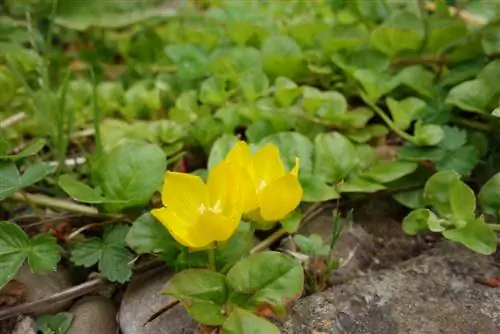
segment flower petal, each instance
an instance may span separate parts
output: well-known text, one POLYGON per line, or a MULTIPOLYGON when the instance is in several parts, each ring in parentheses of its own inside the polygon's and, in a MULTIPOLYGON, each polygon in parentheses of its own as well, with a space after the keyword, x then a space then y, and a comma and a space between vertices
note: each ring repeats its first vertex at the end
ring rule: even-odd
POLYGON ((252 158, 252 163, 256 178, 255 182, 259 188, 263 185, 268 185, 274 181, 285 175, 285 169, 283 163, 281 159, 279 150, 274 144, 268 143, 258 150, 252 158))
POLYGON ((192 231, 193 234, 200 234, 195 236, 198 239, 206 238, 206 245, 208 245, 212 242, 216 241, 221 242, 227 241, 235 232, 240 222, 240 218, 230 218, 223 215, 208 211, 200 217, 199 224, 200 228, 196 231, 192 231))
MULTIPOLYGON (((232 166, 227 161, 223 160, 213 167, 209 172, 207 183, 208 192, 209 196, 208 205, 209 208, 219 210, 226 216, 232 216, 241 217, 242 207, 242 198, 240 195, 240 183, 236 178, 232 166)), ((255 191, 252 186, 253 194, 255 191)))
POLYGON ((169 232, 176 241, 182 245, 189 247, 191 247, 191 243, 188 236, 188 232, 192 223, 185 221, 175 214, 171 209, 164 208, 157 209, 151 210, 151 214, 168 229, 169 232))
POLYGON ((261 191, 258 195, 262 218, 267 221, 276 221, 284 218, 298 206, 302 198, 303 192, 302 188, 297 178, 291 174, 287 174, 269 185, 261 191))
POLYGON ((251 151, 249 146, 246 142, 242 141, 238 141, 232 148, 227 155, 225 159, 231 163, 240 164, 244 166, 249 166, 251 162, 251 151))
POLYGON ((189 221, 193 221, 197 220, 200 214, 199 209, 201 203, 206 203, 207 199, 207 188, 202 179, 198 176, 185 173, 171 172, 166 172, 162 191, 162 199, 163 205, 173 210, 181 218, 189 221))

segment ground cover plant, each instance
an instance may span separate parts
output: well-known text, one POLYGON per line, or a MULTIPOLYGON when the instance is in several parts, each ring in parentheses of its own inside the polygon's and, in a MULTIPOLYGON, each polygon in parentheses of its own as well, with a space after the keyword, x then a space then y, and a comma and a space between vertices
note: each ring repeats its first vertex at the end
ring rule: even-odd
MULTIPOLYGON (((331 254, 343 225, 339 213, 332 218, 332 242, 325 245, 318 235, 304 236, 297 231, 324 203, 347 204, 359 198, 385 193, 408 210, 401 229, 412 235, 430 230, 485 256, 495 253, 500 220, 500 5, 486 1, 267 1, 199 1, 185 2, 141 1, 73 2, 4 1, 0 18, 0 288, 5 288, 25 262, 37 274, 55 270, 59 262, 86 274, 93 272, 113 284, 126 284, 147 260, 168 265, 178 272, 162 291, 175 297, 196 321, 225 333, 278 332, 275 326, 262 318, 284 315, 293 300, 327 287, 325 276, 343 263, 331 254), (274 246, 285 234, 292 234, 296 252, 282 253, 274 246)), ((63 314, 55 318, 41 318, 39 328, 42 333, 64 333, 72 320, 63 314)), ((0 310, 0 318, 9 316, 8 309, 0 310)))

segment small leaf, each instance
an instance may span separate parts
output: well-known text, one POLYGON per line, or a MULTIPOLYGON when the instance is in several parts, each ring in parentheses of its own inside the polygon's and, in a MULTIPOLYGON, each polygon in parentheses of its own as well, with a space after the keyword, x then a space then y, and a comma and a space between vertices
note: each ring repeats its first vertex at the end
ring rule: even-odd
POLYGON ((314 176, 322 176, 326 181, 331 182, 339 181, 346 177, 354 168, 357 165, 358 161, 357 153, 354 145, 346 138, 341 133, 333 132, 320 134, 315 138, 314 145, 314 176))
POLYGON ((444 136, 443 130, 440 126, 432 124, 423 125, 421 122, 417 122, 415 126, 414 137, 414 143, 420 146, 431 146, 436 145, 443 140, 444 136))
POLYGON ((210 151, 207 165, 209 170, 213 168, 217 164, 224 159, 231 149, 237 142, 238 138, 232 135, 225 134, 215 141, 210 151))
POLYGON ((442 227, 438 218, 433 212, 427 209, 419 209, 413 211, 408 215, 404 218, 402 225, 403 229, 407 234, 411 235, 415 235, 421 232, 430 230, 436 232, 441 232, 445 230, 445 227, 442 227))
POLYGON ((37 330, 45 334, 47 333, 52 334, 66 334, 68 331, 74 316, 68 312, 62 312, 57 314, 51 315, 42 315, 38 316, 36 320, 36 324, 37 330))
POLYGON ((247 311, 240 308, 235 308, 227 319, 223 325, 221 334, 255 334, 259 333, 274 334, 279 334, 280 332, 276 326, 264 318, 258 316, 252 313, 247 311))
POLYGON ((475 146, 466 145, 454 150, 447 151, 440 160, 436 162, 436 168, 439 170, 452 170, 462 175, 469 175, 479 161, 478 151, 475 146))
POLYGON ((19 180, 19 184, 21 188, 27 187, 32 185, 42 180, 46 176, 53 172, 55 168, 49 164, 45 163, 40 163, 38 164, 34 164, 29 166, 20 178, 19 180))
POLYGON ((225 282, 225 276, 219 273, 203 269, 188 269, 182 271, 171 278, 165 286, 161 293, 170 295, 179 300, 192 318, 196 321, 204 325, 220 326, 225 322, 226 317, 222 310, 227 298, 227 292, 225 282))
POLYGON ((450 240, 461 243, 470 249, 480 254, 489 255, 495 252, 497 247, 497 240, 496 233, 485 223, 483 217, 469 220, 465 226, 459 229, 447 230, 443 232, 443 236, 450 240))
POLYGON ((289 233, 293 233, 297 231, 300 225, 301 221, 303 217, 301 210, 299 208, 294 211, 287 217, 280 222, 284 230, 289 233))
POLYGON ((320 235, 312 234, 307 237, 302 235, 296 235, 292 238, 299 249, 301 253, 308 255, 315 256, 324 256, 328 255, 329 251, 329 246, 324 244, 322 239, 320 235))
POLYGON ((424 198, 427 204, 432 205, 440 214, 444 216, 452 214, 452 210, 450 202, 451 187, 455 180, 459 180, 459 176, 456 172, 447 170, 438 172, 431 176, 427 182, 424 188, 424 198))
POLYGON ((408 191, 402 192, 394 194, 393 197, 397 202, 411 209, 419 209, 425 207, 425 202, 423 196, 423 189, 416 189, 418 190, 408 191))
POLYGON ((463 110, 479 113, 489 113, 487 107, 495 94, 495 90, 484 80, 480 79, 473 79, 475 80, 466 81, 451 89, 446 99, 446 103, 454 105, 463 110))
POLYGON ((370 70, 361 69, 357 69, 353 75, 356 80, 360 83, 367 96, 370 101, 375 102, 382 96, 392 91, 396 87, 398 83, 396 81, 390 80, 390 77, 374 71, 370 70))
POLYGON ((274 98, 278 105, 282 107, 289 107, 297 101, 300 96, 302 91, 300 87, 293 81, 287 78, 283 77, 278 77, 275 82, 274 98))
POLYGON ((13 162, 4 162, 0 161, 0 201, 10 196, 14 193, 20 189, 19 182, 20 175, 16 166, 13 162))
POLYGON ((264 138, 259 144, 259 147, 267 143, 273 143, 279 148, 281 156, 285 166, 289 170, 291 170, 295 164, 296 157, 300 158, 300 174, 311 174, 312 170, 312 162, 313 146, 309 139, 300 133, 292 132, 281 132, 264 138))
POLYGON ((456 127, 447 126, 443 126, 442 128, 444 132, 444 136, 443 140, 439 144, 439 146, 448 150, 455 150, 461 147, 466 143, 467 139, 467 131, 463 130, 456 127))
POLYGON ((252 102, 256 100, 260 97, 268 95, 269 85, 269 81, 267 77, 264 73, 260 72, 246 72, 240 77, 239 81, 239 85, 241 92, 243 96, 247 102, 252 102))
POLYGON ((497 173, 483 185, 478 195, 478 198, 481 206, 485 213, 493 215, 500 217, 500 173, 497 173))
POLYGON ((340 183, 339 188, 341 193, 373 193, 382 190, 386 189, 386 187, 380 184, 373 181, 358 177, 350 179, 340 183))
POLYGON ((78 201, 88 203, 101 203, 106 202, 106 198, 102 197, 98 189, 94 189, 90 187, 86 184, 77 180, 69 174, 65 174, 60 176, 58 180, 59 185, 69 196, 78 201))
POLYGON ((16 161, 36 154, 46 145, 46 141, 45 140, 40 138, 32 142, 27 146, 20 152, 18 154, 12 155, 6 155, 0 156, 0 160, 7 160, 16 161))
POLYGON ((230 92, 228 90, 228 82, 222 77, 215 76, 209 78, 202 82, 200 89, 200 93, 199 98, 201 102, 207 104, 217 106, 223 106, 230 96, 230 92))
POLYGON ((367 170, 359 175, 364 178, 370 179, 378 183, 387 183, 398 179, 413 172, 418 168, 418 164, 413 162, 397 161, 380 161, 373 165, 367 170))
POLYGON ((149 213, 145 213, 134 221, 127 235, 126 240, 127 245, 139 254, 160 254, 163 259, 168 262, 172 261, 173 262, 180 251, 177 243, 170 234, 165 226, 164 226, 159 222, 149 213))
POLYGON ((395 124, 397 128, 402 130, 406 130, 410 125, 415 116, 423 109, 426 107, 426 103, 418 98, 410 97, 400 101, 397 101, 391 98, 387 98, 386 102, 395 124))
POLYGON ((253 254, 235 264, 226 275, 226 284, 229 290, 229 300, 233 303, 248 310, 255 310, 264 305, 271 307, 277 315, 283 315, 285 312, 285 304, 293 299, 299 298, 303 290, 304 278, 304 273, 301 264, 292 258, 277 252, 268 251, 254 254, 253 254))
POLYGON ((53 236, 45 234, 39 234, 31 240, 30 250, 28 254, 28 263, 32 271, 38 273, 44 273, 57 270, 56 269, 57 264, 61 257, 60 253, 61 249, 56 240, 53 236))
POLYGON ((305 202, 321 202, 333 199, 336 199, 340 198, 340 195, 337 191, 333 185, 328 184, 324 178, 313 175, 304 175, 303 173, 300 177, 300 182, 303 188, 303 196, 302 200, 305 202))
POLYGON ((469 220, 474 219, 475 215, 476 203, 476 198, 474 193, 472 189, 459 179, 452 180, 452 183, 450 189, 450 205, 454 219, 466 221, 469 220))
POLYGON ((428 70, 424 67, 419 65, 411 66, 405 68, 396 76, 396 80, 401 84, 406 86, 412 89, 421 95, 429 98, 433 96, 435 84, 433 83, 434 79, 434 74, 428 70))
POLYGON ((13 278, 24 261, 30 249, 30 241, 28 237, 21 228, 14 224, 6 222, 0 222, 0 290, 4 287, 7 282, 13 278))
POLYGON ((70 259, 75 265, 79 266, 83 266, 87 268, 92 266, 99 262, 102 255, 103 245, 102 240, 98 238, 91 238, 81 242, 77 243, 71 251, 70 254, 70 259))

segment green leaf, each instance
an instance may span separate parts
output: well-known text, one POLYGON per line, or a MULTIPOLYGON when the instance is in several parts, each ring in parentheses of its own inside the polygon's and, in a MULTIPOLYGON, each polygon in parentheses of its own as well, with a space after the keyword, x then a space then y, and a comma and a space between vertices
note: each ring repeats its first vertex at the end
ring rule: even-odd
POLYGON ((493 25, 488 28, 483 32, 481 41, 484 52, 488 55, 500 52, 500 36, 499 27, 498 23, 495 25, 493 25))
POLYGON ((232 93, 226 89, 228 89, 228 83, 226 79, 218 76, 213 76, 203 81, 200 87, 200 93, 199 98, 201 102, 207 104, 217 106, 223 106, 229 98, 232 93))
POLYGON ((253 254, 235 264, 226 275, 226 282, 229 292, 229 300, 230 302, 248 310, 255 310, 264 305, 271 307, 277 315, 283 315, 285 312, 285 304, 291 300, 298 298, 302 292, 304 281, 304 275, 302 267, 299 262, 288 256, 277 252, 268 251, 254 254, 253 254))
POLYGON ((322 239, 320 235, 314 234, 309 235, 308 237, 299 234, 292 237, 295 243, 299 249, 301 253, 312 256, 325 256, 329 254, 329 246, 324 244, 322 239))
POLYGON ((126 244, 138 254, 159 254, 166 261, 170 263, 174 261, 180 251, 177 243, 170 234, 165 226, 164 226, 159 222, 149 213, 145 213, 134 221, 126 237, 126 244))
POLYGON ((467 221, 468 220, 474 219, 475 215, 476 203, 476 198, 474 193, 472 189, 459 179, 452 180, 452 183, 450 189, 450 205, 454 219, 467 221))
POLYGON ((416 189, 418 190, 408 191, 402 192, 394 194, 393 197, 397 202, 411 209, 419 209, 425 207, 425 202, 423 196, 423 189, 416 189))
POLYGON ((378 73, 372 70, 359 69, 354 72, 353 76, 361 85, 367 96, 370 101, 375 102, 382 96, 392 91, 392 90, 399 84, 386 75, 381 73, 378 73))
POLYGON ((305 202, 320 202, 340 198, 340 195, 335 188, 335 187, 327 183, 327 182, 323 177, 319 177, 312 174, 303 174, 299 176, 300 182, 303 188, 303 196, 302 200, 305 202))
POLYGON ((267 320, 252 313, 247 311, 240 308, 235 308, 227 319, 223 325, 221 334, 255 334, 259 333, 274 334, 279 334, 280 332, 278 328, 273 324, 267 320))
POLYGON ((216 250, 216 259, 217 267, 221 269, 226 266, 235 263, 242 258, 250 254, 250 251, 253 245, 254 240, 253 235, 253 229, 250 223, 241 222, 236 231, 230 239, 223 244, 219 244, 216 250))
POLYGON ((344 178, 354 169, 358 162, 358 156, 354 145, 345 137, 341 134, 336 132, 318 134, 314 141, 314 176, 322 176, 327 182, 334 182, 342 180, 344 178))
POLYGON ((370 179, 378 183, 387 183, 398 179, 413 172, 418 168, 418 164, 413 162, 397 161, 380 161, 373 165, 367 170, 359 175, 364 178, 370 179))
POLYGON ((451 187, 456 180, 459 180, 459 174, 453 171, 447 170, 438 172, 431 176, 427 182, 424 188, 424 199, 427 204, 432 206, 443 216, 452 215, 452 210, 450 202, 451 187))
POLYGON ((6 222, 0 222, 0 289, 4 287, 7 282, 13 278, 24 261, 30 249, 30 241, 28 237, 21 228, 14 224, 6 222))
POLYGON ((500 173, 497 173, 484 184, 481 189, 478 195, 479 202, 481 206, 485 213, 493 215, 500 216, 500 173))
POLYGON ((97 185, 100 187, 105 198, 112 200, 124 201, 124 203, 116 204, 106 204, 107 211, 117 212, 127 207, 131 207, 141 205, 145 205, 156 190, 161 186, 164 172, 166 167, 166 161, 164 153, 158 146, 141 142, 125 142, 106 153, 96 162, 94 173, 97 185))
POLYGON ((20 189, 19 180, 20 176, 16 166, 13 162, 4 162, 0 161, 0 201, 11 195, 20 189))
POLYGON ((211 149, 209 154, 207 166, 210 171, 213 167, 225 158, 231 149, 237 142, 238 138, 233 135, 229 135, 225 134, 215 141, 211 149))
POLYGON ((62 312, 57 314, 51 315, 41 315, 36 318, 36 324, 37 330, 42 332, 44 334, 66 334, 68 331, 74 316, 68 312, 62 312))
POLYGON ((90 267, 98 263, 99 271, 108 279, 113 282, 123 283, 129 280, 132 274, 130 263, 133 257, 127 249, 125 245, 125 239, 130 227, 126 225, 116 225, 106 229, 102 240, 98 238, 91 238, 83 242, 76 244, 70 253, 70 258, 73 263, 78 266, 90 267))
POLYGON ((455 150, 461 147, 466 143, 467 139, 467 131, 463 130, 456 127, 447 126, 443 126, 442 128, 444 132, 444 136, 443 140, 439 144, 439 146, 445 149, 450 150, 455 150))
POLYGON ((44 273, 57 270, 56 269, 57 264, 61 257, 60 253, 61 249, 56 240, 53 236, 46 234, 39 234, 31 240, 30 250, 27 255, 30 268, 35 272, 40 273, 44 273))
POLYGON ((300 160, 300 173, 307 174, 311 174, 313 169, 312 162, 313 146, 309 139, 300 133, 292 132, 281 132, 264 138, 259 144, 259 147, 267 143, 273 143, 279 148, 281 156, 285 166, 290 170, 292 169, 295 164, 295 159, 297 156, 300 160))
POLYGON ((436 161, 442 159, 446 152, 443 148, 437 147, 421 147, 417 146, 408 143, 398 149, 397 150, 397 155, 399 159, 411 161, 419 161, 423 160, 436 161))
POLYGON ((423 125, 419 120, 415 125, 414 138, 414 143, 420 146, 431 146, 436 145, 443 140, 444 136, 443 130, 440 126, 432 124, 423 125))
POLYGON ((441 232, 445 230, 445 227, 440 228, 440 223, 438 217, 431 211, 427 209, 419 209, 413 211, 404 218, 402 225, 403 229, 407 234, 411 235, 415 235, 421 232, 431 230, 435 232, 441 232))
POLYGON ((17 154, 13 155, 2 155, 0 156, 0 160, 7 160, 16 161, 36 154, 46 145, 46 141, 45 140, 40 138, 32 142, 27 146, 22 151, 17 154))
POLYGON ((466 145, 452 151, 447 151, 440 160, 436 162, 436 168, 439 170, 453 170, 458 173, 462 175, 468 175, 473 169, 479 161, 478 151, 475 146, 466 145))
POLYGON ((373 30, 370 36, 370 43, 378 49, 391 57, 395 56, 405 51, 416 51, 420 47, 423 36, 421 29, 422 26, 415 14, 408 12, 400 11, 394 13, 390 18, 373 30))
POLYGON ((298 208, 294 211, 288 216, 280 222, 284 230, 289 233, 293 233, 297 231, 299 227, 303 217, 302 211, 298 208))
POLYGON ((454 105, 463 110, 478 113, 487 113, 491 112, 487 108, 495 93, 495 91, 488 83, 488 82, 482 79, 475 79, 473 80, 467 81, 460 84, 451 89, 446 99, 446 103, 454 105))
POLYGON ((293 81, 285 77, 278 77, 275 82, 274 91, 274 99, 279 106, 284 107, 288 107, 295 103, 301 95, 302 89, 293 81))
POLYGON ((262 42, 261 54, 262 52, 263 65, 265 72, 272 78, 276 78, 280 76, 287 77, 294 80, 304 69, 304 62, 302 52, 300 46, 291 38, 287 36, 270 36, 262 42))
POLYGON ((395 124, 397 128, 402 130, 406 130, 410 125, 415 116, 423 109, 426 107, 426 103, 418 98, 410 97, 400 101, 397 101, 391 98, 387 98, 386 102, 395 124))
POLYGON ((382 190, 386 189, 386 187, 376 182, 358 177, 349 179, 339 184, 339 189, 341 193, 373 193, 382 190))
POLYGON ((489 255, 495 252, 497 247, 497 240, 496 233, 485 223, 483 217, 469 220, 465 226, 459 229, 447 230, 443 232, 443 236, 450 240, 460 243, 472 250, 480 254, 489 255))
POLYGON ((226 317, 223 311, 223 306, 227 299, 227 292, 224 275, 204 269, 187 269, 177 274, 170 279, 162 291, 162 293, 170 295, 174 297, 180 301, 190 316, 196 321, 204 325, 220 326, 225 322, 226 317))
POLYGON ((322 105, 328 106, 329 110, 327 113, 323 112, 323 118, 328 119, 335 119, 335 115, 341 115, 345 113, 347 109, 347 102, 344 96, 340 93, 336 91, 328 91, 324 92, 312 87, 305 86, 307 87, 303 87, 303 96, 301 104, 305 111, 310 114, 315 114, 322 105))
POLYGON ((424 67, 419 65, 411 66, 405 68, 396 76, 395 80, 401 84, 406 86, 410 88, 421 95, 425 97, 432 97, 434 93, 434 74, 428 70, 424 67))
POLYGON ((78 201, 88 203, 101 203, 106 202, 106 198, 102 197, 98 189, 94 189, 90 187, 86 184, 77 180, 69 174, 64 174, 59 177, 58 182, 59 185, 69 196, 78 201))
POLYGON ((260 72, 246 72, 240 77, 239 82, 239 87, 244 98, 248 102, 252 102, 256 100, 260 97, 268 95, 269 85, 269 81, 267 77, 264 73, 260 72))
POLYGON ((54 167, 47 163, 40 163, 38 164, 34 164, 29 166, 20 178, 19 183, 20 188, 24 188, 32 185, 42 180, 46 176, 53 172, 54 167))

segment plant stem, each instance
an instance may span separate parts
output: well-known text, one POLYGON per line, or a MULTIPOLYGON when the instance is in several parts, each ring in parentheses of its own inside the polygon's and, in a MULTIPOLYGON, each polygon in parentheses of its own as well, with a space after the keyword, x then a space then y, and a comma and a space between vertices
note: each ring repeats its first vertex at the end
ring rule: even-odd
POLYGON ((402 138, 410 142, 414 143, 414 139, 413 136, 412 136, 407 133, 396 127, 391 119, 386 115, 384 111, 366 97, 364 93, 361 93, 360 96, 365 103, 376 112, 377 115, 383 119, 383 120, 392 131, 402 138))
POLYGON ((54 198, 39 194, 32 194, 16 192, 10 198, 17 201, 26 202, 30 201, 34 204, 59 210, 75 212, 91 216, 95 216, 99 215, 99 211, 95 208, 83 205, 60 199, 54 198))
POLYGON ((487 224, 489 228, 490 228, 495 231, 500 231, 500 224, 487 224))
POLYGON ((30 198, 24 191, 19 191, 19 192, 22 196, 26 202, 30 207, 33 210, 34 214, 38 217, 41 222, 44 222, 44 217, 42 213, 39 209, 30 198))
POLYGON ((211 270, 215 272, 217 271, 216 260, 216 248, 214 247, 207 250, 208 258, 208 263, 209 261, 208 268, 211 270))

